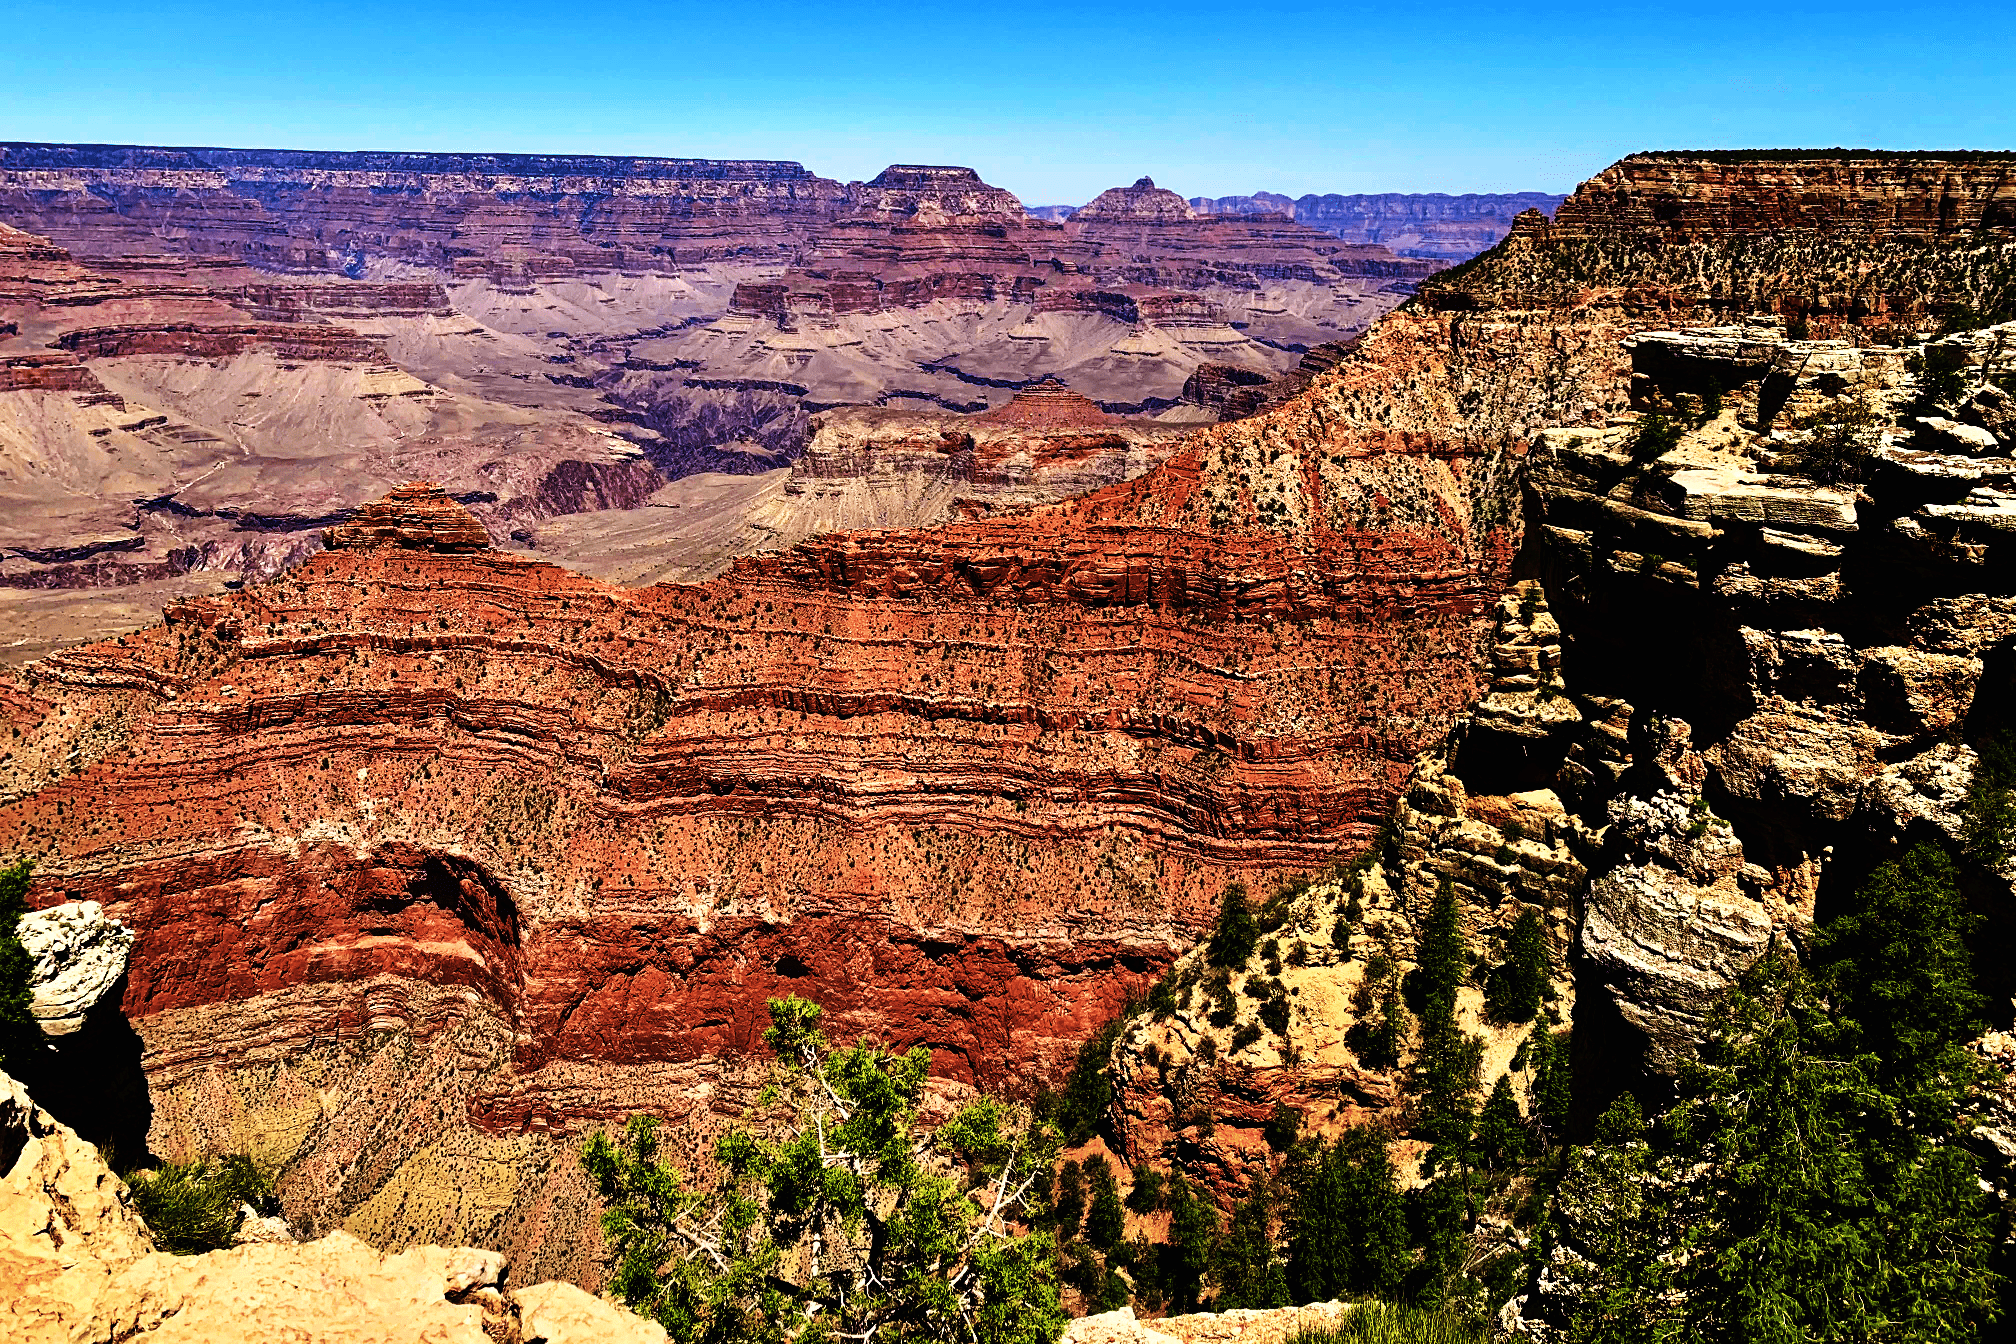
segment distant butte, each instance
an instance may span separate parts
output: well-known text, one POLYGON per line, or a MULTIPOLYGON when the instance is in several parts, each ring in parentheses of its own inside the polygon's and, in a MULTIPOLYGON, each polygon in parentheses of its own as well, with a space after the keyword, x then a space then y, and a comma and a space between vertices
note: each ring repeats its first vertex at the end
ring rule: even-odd
POLYGON ((1102 411, 1097 404, 1053 378, 1020 390, 1007 405, 979 414, 975 419, 983 422, 1028 427, 1053 428, 1093 427, 1115 423, 1117 418, 1102 411))

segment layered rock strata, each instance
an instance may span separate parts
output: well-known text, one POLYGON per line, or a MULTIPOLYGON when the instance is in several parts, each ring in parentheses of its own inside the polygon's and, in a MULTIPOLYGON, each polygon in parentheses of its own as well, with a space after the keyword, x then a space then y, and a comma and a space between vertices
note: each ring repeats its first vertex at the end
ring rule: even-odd
MULTIPOLYGON (((1547 912, 1583 1050, 1606 1038, 1661 1068, 1650 1032, 1683 1036, 1714 976, 1681 984, 1658 959, 1605 954, 1705 912, 1761 910, 1776 929, 1811 921, 1824 855, 1804 838, 1861 814, 1863 782, 1932 825, 1965 759, 1923 735, 1952 707, 1993 622, 1963 603, 1836 642, 1810 617, 1864 518, 1845 491, 1788 481, 1819 430, 1766 422, 1787 404, 1823 416, 1855 379, 1919 378, 1879 338, 1996 302, 2012 239, 1994 222, 1928 243, 1907 227, 1728 239, 1617 197, 1614 170, 1587 187, 1568 225, 1530 215, 1489 258, 1441 276, 1277 408, 1203 430, 1140 478, 1013 516, 823 539, 740 563, 714 584, 622 591, 507 555, 377 545, 322 553, 274 585, 175 607, 164 627, 50 660, 6 691, 15 723, 0 834, 41 855, 36 899, 96 898, 140 933, 126 1004, 147 1042, 159 1151, 253 1146, 283 1162, 290 1213, 380 1239, 480 1239, 568 1273, 585 1271, 581 1184, 562 1154, 580 1129, 646 1107, 698 1136, 741 1103, 763 997, 787 988, 829 1003, 841 1025, 933 1046, 945 1086, 1009 1086, 1056 1072, 1085 1033, 1182 951, 1235 877, 1261 891, 1368 841, 1406 790, 1393 856, 1362 876, 1363 941, 1335 947, 1342 881, 1294 892, 1277 956, 1227 976, 1231 1025, 1156 1024, 1188 1037, 1117 1059, 1128 1154, 1245 1174, 1275 1099, 1304 1097, 1291 1050, 1327 1068, 1336 1125, 1395 1110, 1395 1073, 1363 1067, 1348 1041, 1375 948, 1390 973, 1409 960, 1424 890, 1461 884, 1474 939, 1487 942, 1528 904, 1547 912), (1663 330, 1731 314, 1770 283, 1808 300, 1819 337, 1663 330), (1638 414, 1685 409, 1702 423, 1668 470, 1632 458, 1638 414), (1538 441, 1530 587, 1502 602, 1522 528, 1517 468, 1538 441), (1684 386, 1690 341, 1732 346, 1756 380, 1684 386), (1670 640, 1695 617, 1717 639, 1648 661, 1609 639, 1670 640), (1617 940, 1574 914, 1581 869, 1617 940), (1851 723, 1813 711, 1824 694, 1871 716, 1851 723), (1733 641, 1702 593, 1745 613, 1733 641)), ((1964 338, 1965 394, 1883 451, 1939 457, 1880 509, 1900 554, 1960 600, 1995 543, 1994 459, 1942 449, 2002 421, 1991 336, 1964 338)), ((1702 171, 1691 190, 1726 199, 1740 174, 1702 171)))
MULTIPOLYGON (((2005 305, 2016 230, 2001 222, 1999 167, 1970 157, 1843 176, 1831 165, 1806 186, 1781 163, 1706 163, 1690 176, 1655 158, 1665 187, 1702 203, 1648 209, 1627 185, 1643 176, 1634 159, 1587 183, 1555 226, 1533 214, 1492 254, 1425 287, 1421 304, 1374 329, 1373 343, 1421 336, 1390 387, 1451 389, 1470 417, 1509 415, 1538 432, 1526 476, 1524 578, 1499 605, 1487 690, 1448 739, 1421 759, 1391 818, 1392 842, 1366 871, 1287 893, 1271 914, 1274 946, 1216 983, 1197 965, 1172 1015, 1136 1022, 1115 1049, 1116 1121, 1132 1161, 1175 1161, 1208 1178, 1228 1205, 1267 1156, 1265 1121, 1284 1102, 1324 1129, 1378 1115, 1405 1128, 1407 1109, 1392 1072, 1364 1067, 1347 1039, 1353 1025, 1378 1021, 1377 995, 1358 993, 1370 961, 1404 972, 1429 898, 1446 881, 1460 897, 1468 942, 1485 966, 1522 908, 1541 913, 1554 954, 1554 1011, 1574 1026, 1583 1125, 1627 1085, 1654 1101, 1698 1042, 1715 999, 1773 937, 1799 946, 1822 906, 1917 836, 1956 838, 1975 745, 1998 729, 2002 589, 1997 552, 2015 331, 1998 326, 1938 337, 1937 328, 2005 305), (1524 380, 1471 384, 1481 365, 1450 355, 1475 341, 1524 380), (1786 198, 1808 212, 1804 229, 1752 235, 1745 221, 1774 215, 1786 198), (1946 183, 1948 230, 1916 201, 1929 174, 1946 183), (1767 294, 1769 311, 1738 324, 1672 329, 1675 316, 1713 324, 1767 294), (1837 218, 1813 204, 1847 180, 1861 195, 1837 218), (1361 911, 1346 958, 1331 936, 1354 897, 1361 911)), ((1466 998, 1458 1017, 1486 1043, 1485 1080, 1509 1062, 1515 1035, 1482 1020, 1466 998)), ((1360 349, 1313 381, 1321 389, 1368 356, 1360 349)))
POLYGON ((332 271, 378 255, 431 266, 451 266, 464 258, 544 275, 592 270, 663 269, 721 258, 787 259, 813 227, 831 217, 843 188, 790 162, 565 156, 323 152, 14 143, 0 143, 0 213, 89 254, 116 255, 157 251, 162 241, 188 256, 227 256, 277 270, 332 271))
MULTIPOLYGON (((10 754, 0 833, 42 856, 36 898, 97 898, 140 933, 125 1006, 146 1042, 159 1153, 248 1148, 280 1164, 289 1216, 314 1232, 342 1225, 381 1242, 484 1240, 550 1273, 593 1274, 592 1221, 568 1150, 583 1128, 649 1107, 699 1136, 737 1110, 766 995, 792 991, 825 1001, 841 1025, 932 1047, 945 1085, 1014 1089, 1059 1072, 1081 1038, 1190 941, 1229 875, 1266 883, 1368 835, 1419 753, 1474 694, 1473 653, 1511 552, 1512 438, 1363 422, 1348 409, 1361 398, 1388 404, 1384 369, 1370 359, 1277 413, 1203 431, 1155 471, 1075 500, 924 532, 858 533, 743 562, 712 585, 622 590, 495 551, 464 552, 439 496, 403 495, 280 579, 226 599, 177 603, 162 628, 41 663, 9 693, 24 739, 10 754)), ((1051 393, 1044 419, 1076 404, 1051 393)))
POLYGON ((1383 193, 1356 195, 1308 194, 1293 199, 1278 193, 1260 192, 1253 195, 1192 199, 1187 203, 1201 214, 1241 214, 1272 211, 1350 242, 1382 245, 1397 255, 1460 262, 1489 249, 1508 233, 1514 218, 1529 209, 1551 215, 1566 197, 1536 192, 1447 195, 1439 193, 1383 193))
POLYGON ((391 360, 385 339, 325 320, 338 313, 431 310, 438 287, 357 285, 332 279, 290 290, 247 282, 252 273, 232 265, 86 266, 38 237, 0 229, 0 484, 7 522, 0 530, 0 580, 14 637, 32 651, 144 622, 125 595, 38 609, 28 594, 143 586, 157 609, 166 589, 270 574, 317 548, 321 529, 354 505, 359 482, 382 488, 409 474, 435 474, 494 521, 508 526, 559 514, 636 504, 662 482, 639 451, 583 415, 506 406, 421 380, 391 360))

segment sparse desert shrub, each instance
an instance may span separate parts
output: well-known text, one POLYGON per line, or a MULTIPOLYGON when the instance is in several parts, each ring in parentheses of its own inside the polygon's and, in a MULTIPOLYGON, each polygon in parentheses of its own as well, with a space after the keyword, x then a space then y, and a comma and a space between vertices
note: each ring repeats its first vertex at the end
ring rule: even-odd
POLYGON ((1629 448, 1631 458, 1636 462, 1645 463, 1657 460, 1678 445, 1683 432, 1681 424, 1656 411, 1647 414, 1640 419, 1633 432, 1629 448))
POLYGON ((207 1159, 184 1163, 169 1163, 150 1171, 130 1172, 125 1178, 132 1193, 133 1203, 160 1249, 176 1255, 195 1255, 229 1246, 242 1221, 246 1205, 264 1214, 274 1209, 272 1182, 249 1157, 241 1154, 225 1156, 214 1164, 207 1159))
POLYGON ((1852 483, 1867 479, 1874 461, 1873 452, 1879 441, 1877 415, 1866 401, 1859 398, 1846 398, 1838 401, 1803 419, 1800 424, 1810 435, 1799 453, 1798 469, 1812 480, 1824 484, 1852 483))
POLYGON ((1368 1301, 1355 1307, 1336 1327, 1304 1330, 1290 1337, 1289 1344, 1482 1344, 1487 1337, 1484 1328, 1468 1323, 1455 1311, 1368 1301))

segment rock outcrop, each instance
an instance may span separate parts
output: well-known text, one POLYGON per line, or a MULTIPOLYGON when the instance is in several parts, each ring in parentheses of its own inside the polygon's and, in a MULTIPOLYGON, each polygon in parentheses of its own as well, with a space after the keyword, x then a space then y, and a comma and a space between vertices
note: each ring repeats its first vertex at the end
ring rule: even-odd
POLYGON ((495 1252, 425 1246, 384 1254, 341 1232, 307 1244, 249 1244, 189 1257, 159 1253, 127 1190, 90 1145, 39 1109, 16 1081, 0 1076, 0 1284, 0 1332, 19 1344, 106 1344, 140 1335, 165 1342, 291 1339, 307 1344, 364 1344, 391 1339, 465 1344, 664 1344, 663 1329, 569 1284, 545 1283, 513 1291, 507 1287, 507 1262, 495 1252))
POLYGON ((1337 1329, 1351 1309, 1351 1304, 1333 1302, 1275 1309, 1234 1309, 1219 1313, 1199 1313, 1148 1320, 1137 1319, 1130 1307, 1078 1318, 1068 1323, 1060 1344, 1233 1344, 1285 1344, 1303 1333, 1337 1329))
POLYGON ((253 321, 288 305, 275 286, 247 283, 256 273, 232 264, 154 259, 154 265, 83 264, 41 239, 5 229, 0 235, 0 446, 0 596, 19 655, 141 624, 152 615, 128 593, 87 591, 144 586, 150 602, 275 573, 321 545, 321 531, 357 501, 357 484, 375 492, 410 476, 438 476, 505 530, 554 515, 637 504, 662 481, 638 450, 579 412, 526 409, 425 382, 392 360, 385 337, 323 320, 340 313, 432 311, 429 296, 364 284, 354 302, 340 277, 317 281, 284 321, 253 321), (40 595, 77 592, 67 603, 40 595))
POLYGON ((324 545, 330 550, 357 549, 386 546, 445 553, 475 552, 490 549, 490 536, 474 517, 433 482, 414 482, 396 488, 381 499, 357 509, 348 520, 324 532, 324 545))
POLYGON ((861 532, 746 561, 711 585, 623 590, 498 552, 340 546, 235 596, 176 603, 164 627, 43 662, 8 691, 24 739, 9 756, 0 834, 43 853, 35 898, 96 898, 140 933, 125 1006, 146 1043, 157 1153, 247 1147, 278 1163, 289 1218, 316 1233, 342 1226, 382 1242, 483 1240, 548 1273, 592 1274, 585 1190, 567 1152, 583 1129, 649 1107, 698 1136, 739 1108, 766 996, 790 990, 825 1002, 841 1025, 933 1047, 946 1086, 1024 1087, 1063 1068, 1083 1036, 1189 943, 1233 875, 1265 884, 1369 836, 1419 753, 1475 694, 1471 660, 1511 551, 1512 440, 1361 423, 1343 408, 1381 392, 1385 372, 1370 360, 1297 404, 1200 433, 1155 471, 1073 500, 925 532, 861 532), (120 733, 77 737, 111 713, 120 733))
POLYGON ((13 143, 0 143, 0 214, 83 253, 113 256, 157 251, 164 240, 188 256, 229 257, 276 270, 337 271, 373 256, 442 267, 466 260, 506 278, 608 270, 665 270, 722 258, 787 260, 810 229, 833 215, 844 189, 795 163, 585 156, 364 153, 13 143))
POLYGON ((65 1037, 81 1032, 91 1012, 121 985, 135 938, 133 931, 105 915, 98 903, 87 901, 56 906, 23 916, 17 927, 17 937, 33 962, 31 1010, 45 1037, 65 1037))
MULTIPOLYGON (((1284 892, 1264 921, 1274 945, 1218 981, 1178 964, 1176 1011, 1132 1024, 1115 1049, 1115 1118, 1132 1160, 1176 1162, 1207 1180, 1228 1205, 1268 1155, 1262 1132, 1274 1104, 1290 1105, 1322 1132, 1375 1115, 1406 1124, 1393 1072, 1364 1068, 1348 1037, 1381 1011, 1355 962, 1405 970, 1429 898, 1445 882, 1458 894, 1469 944, 1487 966, 1522 909, 1540 913, 1554 957, 1554 1010, 1574 1025, 1585 1124, 1626 1085, 1655 1100, 1699 1040, 1710 1004, 1773 937, 1800 946, 1822 904, 1917 836, 1956 837, 1975 744, 2005 721, 1992 691, 2008 629, 1995 554, 2008 444, 1994 436, 2016 331, 1992 326, 1939 337, 1934 327, 2007 306, 2016 229, 1999 223, 1996 167, 1965 157, 1940 165, 1962 226, 1932 237, 1913 195, 1931 170, 1889 166, 1854 179, 1865 196, 1837 223, 1781 164, 1705 163, 1691 178, 1661 166, 1670 189, 1714 200, 1714 209, 1640 209, 1635 160, 1586 184, 1560 227, 1530 215, 1499 250, 1425 286, 1419 307, 1393 316, 1310 385, 1329 387, 1385 344, 1419 335, 1389 387, 1406 398, 1427 372, 1476 417, 1507 417, 1535 433, 1526 475, 1526 544, 1480 660, 1492 676, 1456 731, 1421 759, 1391 818, 1391 840, 1363 871, 1284 892), (1783 196, 1810 212, 1805 227, 1758 238, 1746 232, 1753 194, 1769 219, 1783 196), (1504 361, 1494 373, 1443 352, 1475 342, 1504 361), (1739 324, 1715 324, 1767 294, 1770 309, 1739 324), (1816 330, 1794 338, 1779 304, 1816 330), (1332 932, 1354 904, 1347 951, 1332 932), (1272 1024, 1258 1010, 1285 996, 1272 1024)), ((1516 1036, 1473 1017, 1466 998, 1458 1018, 1485 1043, 1485 1079, 1510 1063, 1516 1036)))

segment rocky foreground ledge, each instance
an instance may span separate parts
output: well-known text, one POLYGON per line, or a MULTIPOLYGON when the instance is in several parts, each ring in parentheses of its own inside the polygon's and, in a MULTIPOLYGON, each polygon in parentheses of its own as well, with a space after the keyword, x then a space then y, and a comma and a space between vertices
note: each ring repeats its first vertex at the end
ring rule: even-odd
MULTIPOLYGON (((0 1332, 10 1344, 111 1344, 144 1335, 155 1344, 228 1344, 284 1338, 295 1344, 380 1344, 393 1339, 421 1344, 667 1344, 661 1326, 566 1282, 509 1288, 509 1258, 495 1251, 422 1245, 386 1254, 341 1231, 312 1242, 257 1241, 199 1255, 181 1256, 159 1252, 124 1183, 108 1168, 98 1149, 36 1105, 18 1081, 0 1072, 0 1332)), ((1269 1311, 1236 1311, 1140 1322, 1129 1309, 1072 1321, 1063 1344, 1278 1344, 1303 1327, 1334 1324, 1348 1307, 1333 1303, 1269 1311)))
POLYGON ((565 1282, 507 1289, 508 1260, 496 1251, 420 1246, 387 1255, 340 1231, 311 1243, 254 1243, 189 1257, 159 1252, 126 1187, 92 1145, 38 1107, 16 1081, 0 1076, 0 1306, 0 1337, 17 1344, 104 1344, 144 1334, 159 1344, 226 1344, 282 1337, 305 1344, 356 1344, 397 1339, 431 1344, 665 1344, 661 1327, 565 1282))

